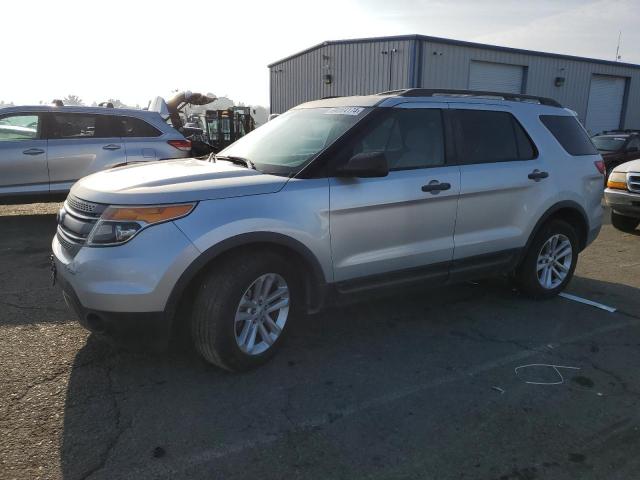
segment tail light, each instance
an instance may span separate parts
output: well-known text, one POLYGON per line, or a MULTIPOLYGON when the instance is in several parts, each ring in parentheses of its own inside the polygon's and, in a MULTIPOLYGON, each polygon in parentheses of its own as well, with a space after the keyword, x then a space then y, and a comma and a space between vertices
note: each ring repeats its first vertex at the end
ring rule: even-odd
POLYGON ((605 168, 606 170, 605 164, 603 160, 598 160, 594 162, 594 163, 597 169, 601 174, 605 174, 605 168))
POLYGON ((177 149, 183 151, 190 151, 192 146, 192 142, 189 140, 184 139, 186 140, 168 140, 167 143, 177 149))

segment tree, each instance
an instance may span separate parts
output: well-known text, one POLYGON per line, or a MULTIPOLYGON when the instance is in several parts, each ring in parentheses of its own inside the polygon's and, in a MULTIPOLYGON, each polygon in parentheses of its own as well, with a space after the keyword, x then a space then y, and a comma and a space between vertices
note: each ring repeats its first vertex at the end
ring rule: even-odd
POLYGON ((64 106, 65 105, 84 105, 83 101, 82 100, 79 96, 70 94, 68 96, 63 99, 64 106))
POLYGON ((116 108, 131 108, 125 104, 118 99, 108 99, 107 102, 113 104, 113 107, 116 108))

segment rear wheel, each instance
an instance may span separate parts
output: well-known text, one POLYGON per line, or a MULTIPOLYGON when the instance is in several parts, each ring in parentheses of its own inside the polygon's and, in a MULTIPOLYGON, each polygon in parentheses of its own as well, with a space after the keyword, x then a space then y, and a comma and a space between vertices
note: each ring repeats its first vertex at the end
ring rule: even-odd
POLYGON ((290 268, 282 257, 271 252, 262 251, 233 257, 219 265, 204 277, 194 304, 192 320, 192 336, 196 349, 205 360, 230 371, 242 371, 254 368, 266 362, 278 349, 299 305, 299 285, 297 273, 290 268))
POLYGON ((634 231, 640 223, 640 219, 635 218, 622 215, 612 211, 611 214, 611 221, 613 226, 617 229, 621 231, 629 233, 634 231))
POLYGON ((519 289, 528 296, 535 298, 546 298, 551 297, 563 290, 573 276, 578 256, 578 239, 574 229, 566 222, 559 220, 551 220, 537 232, 521 264, 516 271, 515 279, 519 289))

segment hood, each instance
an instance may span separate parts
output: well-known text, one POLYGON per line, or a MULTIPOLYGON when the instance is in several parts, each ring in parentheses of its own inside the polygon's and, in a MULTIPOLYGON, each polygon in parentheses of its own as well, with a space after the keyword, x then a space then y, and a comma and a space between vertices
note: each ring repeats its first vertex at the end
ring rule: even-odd
POLYGON ((619 172, 640 172, 640 159, 636 160, 630 161, 629 162, 623 163, 614 168, 614 171, 619 172))
POLYGON ((79 198, 98 203, 109 204, 151 204, 174 203, 274 193, 282 189, 288 181, 287 177, 264 174, 257 171, 223 161, 215 163, 194 159, 181 159, 142 163, 125 166, 99 172, 83 178, 73 185, 71 193, 79 198))

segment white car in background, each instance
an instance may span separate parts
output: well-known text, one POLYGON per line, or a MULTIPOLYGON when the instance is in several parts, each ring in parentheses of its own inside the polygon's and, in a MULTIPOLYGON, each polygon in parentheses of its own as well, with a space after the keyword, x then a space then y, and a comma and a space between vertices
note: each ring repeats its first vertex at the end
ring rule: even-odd
POLYGON ((640 159, 624 163, 614 168, 610 174, 607 183, 607 187, 604 194, 606 204, 611 208, 611 218, 612 224, 615 228, 624 232, 633 232, 640 224, 640 159))

